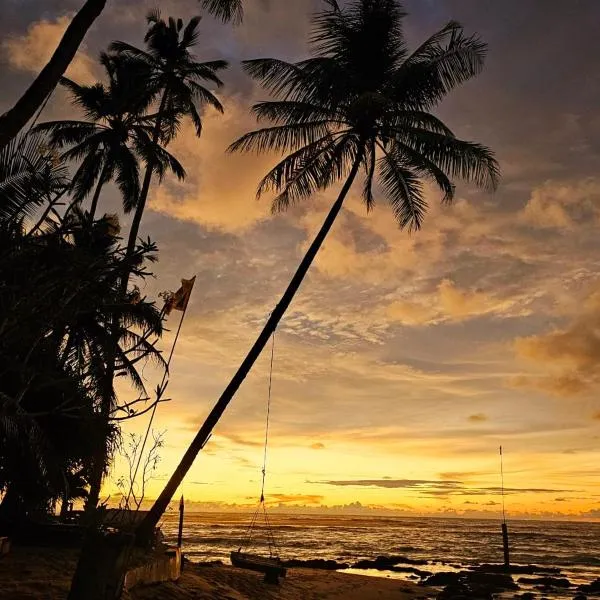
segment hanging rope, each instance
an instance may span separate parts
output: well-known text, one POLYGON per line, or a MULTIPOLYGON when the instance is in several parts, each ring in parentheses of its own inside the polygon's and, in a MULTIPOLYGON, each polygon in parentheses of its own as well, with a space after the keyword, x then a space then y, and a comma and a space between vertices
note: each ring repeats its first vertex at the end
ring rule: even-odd
POLYGON ((250 549, 254 530, 257 524, 258 519, 262 508, 262 513, 264 520, 269 551, 271 558, 277 550, 277 546, 274 537, 271 524, 267 514, 264 494, 265 490, 267 463, 267 457, 270 417, 270 411, 272 392, 273 373, 275 338, 275 331, 272 336, 271 352, 269 370, 267 408, 263 457, 261 489, 259 501, 258 505, 252 517, 250 524, 245 533, 240 549, 250 549))
POLYGON ((262 473, 262 480, 260 502, 264 504, 264 493, 266 473, 267 453, 269 428, 270 412, 271 398, 273 365, 274 357, 275 335, 275 330, 272 335, 271 355, 270 362, 269 380, 268 387, 267 413, 266 418, 264 449, 262 473))

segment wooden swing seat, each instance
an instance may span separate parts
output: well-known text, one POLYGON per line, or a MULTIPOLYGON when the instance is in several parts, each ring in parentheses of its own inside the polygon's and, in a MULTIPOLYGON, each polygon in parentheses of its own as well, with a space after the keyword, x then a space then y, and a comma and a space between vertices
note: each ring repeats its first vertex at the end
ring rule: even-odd
POLYGON ((271 557, 267 557, 255 554, 248 553, 244 553, 240 551, 232 551, 230 555, 230 559, 233 566, 240 568, 251 570, 264 573, 265 577, 264 581, 268 583, 279 584, 279 577, 285 577, 287 571, 282 562, 279 558, 271 557))

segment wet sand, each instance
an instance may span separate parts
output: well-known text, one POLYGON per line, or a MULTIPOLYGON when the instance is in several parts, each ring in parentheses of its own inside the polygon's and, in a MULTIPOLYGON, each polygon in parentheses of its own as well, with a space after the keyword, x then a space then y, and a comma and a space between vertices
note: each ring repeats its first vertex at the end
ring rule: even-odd
MULTIPOLYGON (((434 591, 404 581, 309 569, 289 569, 287 577, 277 586, 264 584, 261 575, 229 566, 202 566, 186 563, 184 571, 179 581, 134 588, 124 594, 123 600, 339 600, 420 600, 434 597, 434 591)), ((26 548, 12 547, 10 554, 0 559, 0 597, 4 600, 65 600, 77 559, 77 551, 48 548, 26 548)))

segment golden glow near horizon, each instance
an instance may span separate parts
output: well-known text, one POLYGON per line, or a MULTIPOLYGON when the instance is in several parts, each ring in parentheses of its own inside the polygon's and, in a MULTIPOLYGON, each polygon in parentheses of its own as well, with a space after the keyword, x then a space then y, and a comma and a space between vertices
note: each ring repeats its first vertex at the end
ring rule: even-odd
MULTIPOLYGON (((517 26, 510 20, 521 11, 520 4, 464 2, 427 3, 407 1, 409 38, 414 44, 453 17, 492 42, 485 74, 453 95, 440 111, 457 134, 487 144, 497 152, 505 178, 494 197, 461 186, 454 207, 441 207, 434 192, 424 230, 412 236, 398 230, 388 209, 380 202, 368 216, 354 191, 277 333, 267 487, 268 502, 286 507, 378 507, 402 514, 499 515, 499 444, 505 447, 506 506, 510 516, 600 518, 600 402, 600 238, 599 81, 588 78, 582 87, 582 64, 600 60, 591 49, 598 7, 592 2, 567 19, 559 5, 517 26)), ((255 125, 248 106, 265 96, 234 67, 220 96, 227 114, 206 113, 200 141, 186 128, 171 148, 188 170, 187 181, 155 187, 141 230, 158 242, 161 258, 143 292, 150 294, 177 288, 181 277, 198 277, 172 367, 167 403, 159 409, 155 427, 167 432, 157 479, 149 484, 147 496, 154 498, 255 338, 319 224, 335 189, 279 217, 270 216, 268 200, 254 201, 256 184, 274 157, 228 156, 223 151, 235 137, 255 125)), ((259 496, 269 361, 265 353, 245 382, 180 490, 201 509, 253 504, 259 496)), ((235 31, 205 19, 198 53, 206 60, 225 57, 232 61, 266 55, 304 57, 308 17, 314 1, 249 3, 245 24, 235 31)), ((37 72, 66 24, 62 16, 44 12, 44 21, 24 22, 15 14, 10 39, 2 44, 12 74, 37 72)), ((131 0, 109 6, 74 63, 72 77, 86 79, 98 72, 92 58, 115 37, 141 45, 145 7, 131 0)), ((62 91, 57 91, 43 118, 52 119, 73 114, 62 91)), ((198 3, 172 0, 161 3, 162 14, 189 17, 198 3)), ((179 314, 174 312, 161 347, 168 350, 179 314)), ((124 465, 118 462, 105 490, 111 494, 124 465)), ((160 376, 149 366, 143 371, 151 391, 160 376)), ((140 432, 148 423, 145 416, 126 428, 140 432)), ((116 211, 116 195, 109 191, 105 210, 116 211)))

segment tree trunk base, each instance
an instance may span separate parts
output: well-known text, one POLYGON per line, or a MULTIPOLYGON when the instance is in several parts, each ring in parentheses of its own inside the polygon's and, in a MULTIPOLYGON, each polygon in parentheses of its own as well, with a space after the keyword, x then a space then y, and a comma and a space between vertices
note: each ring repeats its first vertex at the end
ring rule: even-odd
POLYGON ((86 536, 68 596, 68 600, 118 600, 122 594, 126 571, 134 539, 134 535, 122 533, 108 533, 95 529, 91 529, 86 536))

